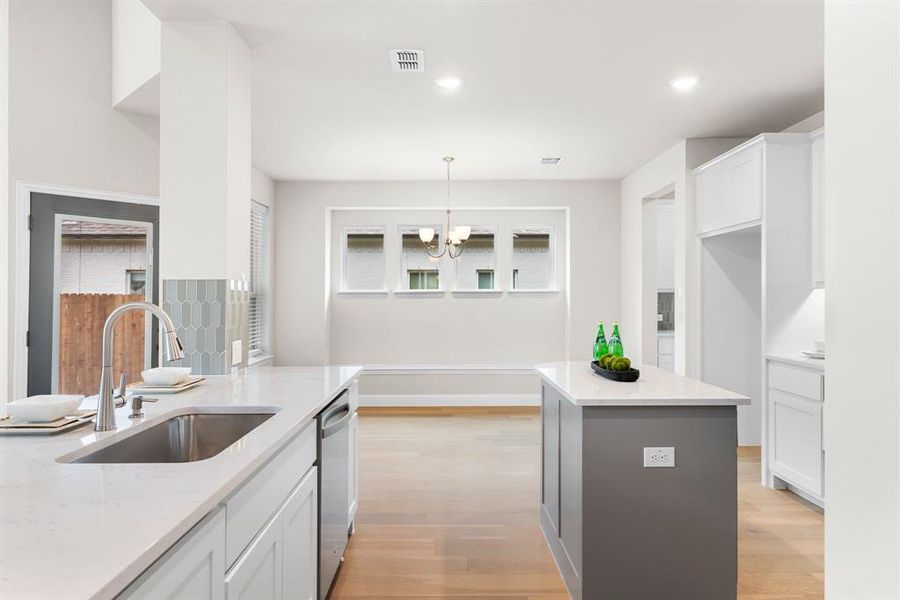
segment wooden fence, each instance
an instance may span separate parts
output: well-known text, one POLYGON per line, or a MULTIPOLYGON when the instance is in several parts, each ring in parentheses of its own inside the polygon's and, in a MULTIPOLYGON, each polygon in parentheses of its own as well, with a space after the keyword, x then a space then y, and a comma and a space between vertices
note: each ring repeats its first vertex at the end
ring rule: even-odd
MULTIPOLYGON (((92 395, 97 393, 101 368, 102 331, 106 318, 116 307, 127 302, 145 299, 142 294, 60 294, 59 365, 59 393, 92 395)), ((139 381, 144 367, 144 348, 145 330, 144 311, 131 311, 120 318, 115 327, 113 345, 114 353, 113 360, 115 385, 118 385, 119 374, 125 372, 128 384, 139 381)))

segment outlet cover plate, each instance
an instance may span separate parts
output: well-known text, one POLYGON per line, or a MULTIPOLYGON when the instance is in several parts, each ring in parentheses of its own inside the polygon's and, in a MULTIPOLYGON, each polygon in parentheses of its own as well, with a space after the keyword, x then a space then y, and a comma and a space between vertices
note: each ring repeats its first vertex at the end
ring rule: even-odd
POLYGON ((242 360, 242 340, 236 340, 232 342, 232 366, 237 366, 241 364, 242 360))
POLYGON ((675 447, 643 447, 643 466, 646 468, 675 468, 675 447))

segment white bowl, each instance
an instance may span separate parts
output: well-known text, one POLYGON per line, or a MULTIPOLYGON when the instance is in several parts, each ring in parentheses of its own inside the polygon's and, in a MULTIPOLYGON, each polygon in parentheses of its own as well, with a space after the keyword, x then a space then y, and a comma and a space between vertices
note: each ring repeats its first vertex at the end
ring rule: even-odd
POLYGON ((142 378, 146 386, 174 386, 189 376, 191 371, 191 367, 157 367, 151 369, 142 371, 142 378))
POLYGON ((26 398, 7 404, 7 411, 10 417, 18 420, 30 422, 50 422, 55 421, 65 416, 73 414, 85 397, 81 395, 40 395, 26 398))

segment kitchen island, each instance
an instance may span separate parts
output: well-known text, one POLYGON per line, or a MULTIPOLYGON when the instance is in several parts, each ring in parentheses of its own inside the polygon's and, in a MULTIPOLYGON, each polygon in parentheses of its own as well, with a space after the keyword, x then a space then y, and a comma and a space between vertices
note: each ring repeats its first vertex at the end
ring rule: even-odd
POLYGON ((291 577, 305 576, 304 585, 315 591, 315 546, 316 434, 315 415, 347 389, 353 405, 360 367, 254 368, 227 376, 209 377, 202 385, 179 394, 158 396, 157 403, 144 405, 144 418, 129 420, 127 406, 116 410, 117 430, 97 433, 89 426, 52 437, 0 437, 0 598, 65 598, 94 599, 113 598, 124 591, 126 597, 225 597, 251 597, 254 584, 271 584, 275 590, 287 589, 291 577), (67 462, 93 449, 136 434, 173 415, 203 411, 218 413, 262 412, 274 415, 217 455, 193 463, 82 464, 67 462), (276 547, 286 558, 295 531, 305 535, 305 566, 297 559, 290 569, 274 571, 285 581, 252 581, 254 562, 276 547), (307 524, 291 529, 287 516, 302 515, 307 524), (192 560, 198 565, 194 572, 185 571, 192 560))
POLYGON ((651 600, 725 600, 736 597, 737 571, 737 443, 736 406, 750 404, 747 397, 648 365, 640 365, 641 377, 636 383, 621 383, 600 378, 586 361, 547 363, 535 367, 542 380, 542 478, 540 524, 572 599, 651 600))

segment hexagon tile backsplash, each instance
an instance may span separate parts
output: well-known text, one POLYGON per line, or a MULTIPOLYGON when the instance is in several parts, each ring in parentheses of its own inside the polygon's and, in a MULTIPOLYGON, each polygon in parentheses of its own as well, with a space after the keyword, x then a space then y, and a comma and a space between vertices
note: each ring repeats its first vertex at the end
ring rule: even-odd
POLYGON ((171 279, 163 281, 163 296, 162 307, 171 317, 177 333, 184 347, 184 357, 181 363, 184 367, 191 366, 193 374, 214 375, 228 374, 234 361, 246 365, 246 349, 237 361, 232 360, 232 342, 245 339, 247 327, 247 309, 249 301, 249 293, 246 282, 223 279, 171 279))

